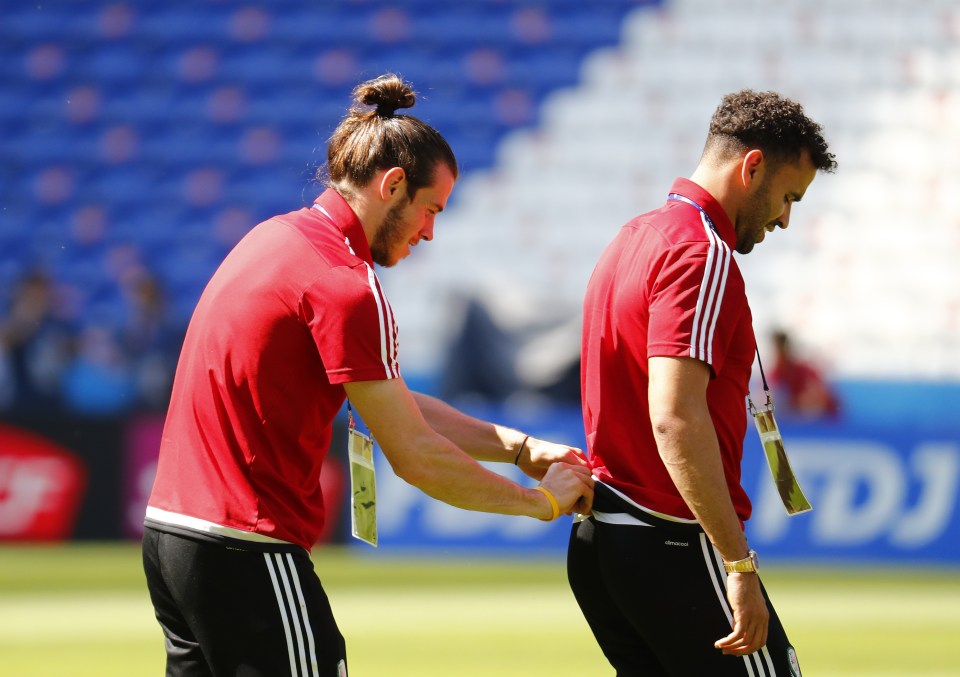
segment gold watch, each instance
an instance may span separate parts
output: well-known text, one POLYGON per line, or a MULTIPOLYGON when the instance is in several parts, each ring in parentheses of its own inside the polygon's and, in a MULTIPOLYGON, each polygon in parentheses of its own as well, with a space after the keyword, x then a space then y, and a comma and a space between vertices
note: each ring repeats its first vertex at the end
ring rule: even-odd
POLYGON ((724 567, 727 573, 755 573, 759 571, 759 558, 756 551, 750 549, 746 558, 730 562, 724 561, 724 567))

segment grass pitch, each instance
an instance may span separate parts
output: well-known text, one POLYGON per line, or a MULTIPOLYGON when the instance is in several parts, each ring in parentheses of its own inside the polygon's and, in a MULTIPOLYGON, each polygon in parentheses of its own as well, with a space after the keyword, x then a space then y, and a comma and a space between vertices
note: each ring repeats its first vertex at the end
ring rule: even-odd
MULTIPOLYGON (((613 674, 592 638, 566 585, 562 556, 525 560, 478 556, 473 559, 408 557, 385 552, 321 549, 313 557, 347 642, 352 677, 486 677, 490 675, 562 677, 609 676, 613 674)), ((130 677, 163 675, 162 637, 147 598, 136 544, 74 544, 62 546, 0 546, 0 672, 6 677, 130 677)), ((798 570, 770 565, 763 576, 808 677, 941 677, 960 676, 960 570, 904 569, 798 570)))

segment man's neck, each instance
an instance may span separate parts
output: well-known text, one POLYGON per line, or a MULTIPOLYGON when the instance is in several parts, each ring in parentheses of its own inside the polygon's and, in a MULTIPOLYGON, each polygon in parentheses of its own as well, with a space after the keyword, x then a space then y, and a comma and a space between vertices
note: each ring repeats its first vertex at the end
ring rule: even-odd
POLYGON ((698 185, 710 194, 720 205, 732 223, 735 223, 741 200, 741 191, 737 189, 738 177, 727 167, 718 168, 701 163, 690 177, 689 180, 698 185))
POLYGON ((373 242, 378 226, 383 222, 383 215, 378 212, 382 202, 374 199, 366 190, 346 189, 335 188, 355 213, 361 225, 368 243, 373 242))

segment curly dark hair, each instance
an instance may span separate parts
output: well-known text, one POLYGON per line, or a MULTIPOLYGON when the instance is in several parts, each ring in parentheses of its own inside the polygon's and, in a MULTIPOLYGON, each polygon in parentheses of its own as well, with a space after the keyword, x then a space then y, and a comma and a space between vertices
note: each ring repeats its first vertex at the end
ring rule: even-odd
POLYGON ((408 195, 412 199, 417 190, 430 184, 433 180, 438 163, 445 162, 456 179, 458 172, 457 162, 451 147, 441 134, 428 124, 413 116, 396 114, 396 110, 413 107, 417 99, 412 86, 396 75, 389 73, 360 84, 353 90, 353 105, 329 139, 326 166, 318 171, 318 178, 322 180, 325 168, 328 185, 343 193, 366 186, 379 170, 395 167, 402 167, 406 174, 408 195))
POLYGON ((719 157, 724 158, 755 148, 759 149, 775 163, 793 162, 799 159, 803 150, 807 149, 815 169, 827 172, 835 171, 837 164, 822 135, 822 127, 807 117, 800 104, 771 91, 758 92, 750 89, 745 89, 725 96, 711 118, 705 151, 716 153, 719 157))

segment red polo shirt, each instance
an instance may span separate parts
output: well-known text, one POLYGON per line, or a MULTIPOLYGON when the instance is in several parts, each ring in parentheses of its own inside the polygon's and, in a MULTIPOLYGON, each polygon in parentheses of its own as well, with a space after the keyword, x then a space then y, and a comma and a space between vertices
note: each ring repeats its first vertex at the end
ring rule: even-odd
POLYGON ((673 517, 691 519, 693 515, 673 483, 658 453, 649 416, 648 387, 648 359, 653 356, 692 357, 709 364, 713 375, 707 389, 707 403, 717 433, 727 484, 737 513, 744 522, 750 517, 751 504, 740 484, 742 445, 747 423, 745 402, 756 344, 742 277, 731 252, 737 242, 734 227, 718 202, 702 188, 686 179, 678 179, 671 190, 700 205, 716 226, 714 231, 695 206, 674 200, 627 223, 603 253, 588 284, 584 305, 582 384, 583 413, 588 447, 596 475, 643 507, 673 517))
POLYGON ((176 375, 162 440, 156 478, 145 521, 152 527, 254 541, 282 541, 310 548, 318 538, 325 516, 319 476, 330 443, 333 421, 345 399, 344 382, 398 378, 396 326, 390 306, 373 271, 371 253, 359 220, 340 195, 327 189, 313 206, 267 220, 250 231, 227 256, 204 290, 188 327, 176 375))

